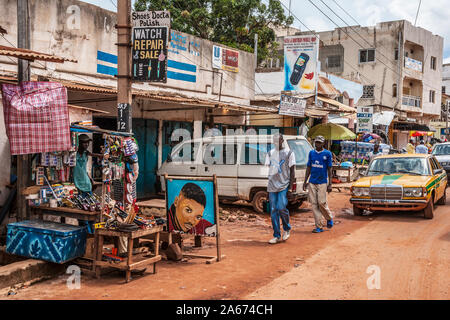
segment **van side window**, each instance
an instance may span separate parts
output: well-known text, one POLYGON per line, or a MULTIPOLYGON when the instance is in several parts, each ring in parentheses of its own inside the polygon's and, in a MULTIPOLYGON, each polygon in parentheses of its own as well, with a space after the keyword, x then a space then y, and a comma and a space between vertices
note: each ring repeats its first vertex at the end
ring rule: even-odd
POLYGON ((265 159, 266 155, 270 150, 274 148, 274 145, 271 143, 245 143, 241 152, 241 159, 240 163, 242 164, 249 165, 256 164, 256 165, 265 163, 265 159))
POLYGON ((193 142, 191 143, 187 143, 183 144, 179 150, 173 154, 172 155, 172 161, 175 162, 191 162, 195 161, 198 153, 199 148, 199 144, 198 142, 194 143, 193 142))
POLYGON ((214 164, 219 165, 235 165, 237 161, 237 144, 233 144, 227 143, 228 144, 216 143, 211 143, 207 144, 204 144, 203 149, 203 164, 212 165, 214 164))

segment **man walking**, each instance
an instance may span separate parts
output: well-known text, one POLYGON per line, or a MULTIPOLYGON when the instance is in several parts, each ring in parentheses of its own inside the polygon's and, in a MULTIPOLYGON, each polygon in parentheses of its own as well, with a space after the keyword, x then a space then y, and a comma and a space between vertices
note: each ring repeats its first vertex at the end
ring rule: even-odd
POLYGON ((425 146, 424 141, 425 140, 420 140, 420 144, 415 148, 415 152, 419 154, 428 154, 428 148, 425 146))
POLYGON ((305 178, 303 186, 303 190, 306 191, 308 186, 308 179, 309 177, 309 200, 311 204, 314 215, 315 223, 316 228, 311 232, 316 233, 323 232, 322 215, 327 221, 327 228, 333 228, 333 217, 331 212, 328 207, 327 200, 327 192, 332 192, 332 183, 331 179, 332 167, 332 153, 324 148, 325 139, 321 136, 317 136, 315 139, 315 150, 311 150, 309 154, 305 178))
POLYGON ((290 236, 291 227, 289 223, 289 210, 287 209, 288 199, 288 194, 292 189, 295 179, 295 165, 296 163, 295 156, 292 151, 285 149, 283 145, 284 141, 282 134, 276 133, 273 137, 273 141, 275 148, 266 154, 265 165, 269 167, 269 177, 267 190, 269 194, 269 199, 271 216, 273 231, 273 238, 268 242, 271 244, 275 244, 281 241, 280 222, 280 217, 282 222, 284 231, 282 239, 285 242, 290 236))

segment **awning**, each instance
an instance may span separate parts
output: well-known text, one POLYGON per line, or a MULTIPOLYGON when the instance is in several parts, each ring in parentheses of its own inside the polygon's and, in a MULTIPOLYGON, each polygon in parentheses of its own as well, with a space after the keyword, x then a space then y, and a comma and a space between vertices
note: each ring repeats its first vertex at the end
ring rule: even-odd
POLYGON ((49 54, 42 53, 26 49, 12 47, 2 46, 0 44, 0 55, 9 56, 21 59, 33 61, 36 60, 54 62, 59 63, 63 63, 64 61, 77 63, 78 61, 74 59, 64 58, 49 54))
POLYGON ((427 125, 414 123, 404 122, 395 122, 394 125, 394 130, 407 131, 424 131, 431 132, 430 128, 427 125))
POLYGON ((308 108, 308 106, 305 110, 305 115, 309 117, 316 118, 322 118, 328 115, 329 113, 328 111, 322 110, 315 108, 308 108))
POLYGON ((328 78, 319 75, 318 80, 318 85, 317 92, 322 95, 324 95, 330 98, 334 98, 340 96, 341 94, 332 84, 328 78))
POLYGON ((327 98, 319 96, 317 96, 318 100, 337 107, 338 108, 337 110, 329 109, 324 108, 329 111, 334 111, 346 113, 355 113, 357 112, 356 108, 351 107, 334 100, 327 98))

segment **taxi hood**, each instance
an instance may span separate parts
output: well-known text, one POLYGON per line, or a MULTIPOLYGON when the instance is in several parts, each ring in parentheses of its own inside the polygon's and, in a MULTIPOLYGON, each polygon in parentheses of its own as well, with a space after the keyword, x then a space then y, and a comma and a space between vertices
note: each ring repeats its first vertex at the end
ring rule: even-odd
POLYGON ((364 177, 360 179, 353 183, 352 187, 369 187, 373 185, 380 184, 385 184, 400 185, 404 187, 425 187, 433 178, 433 176, 424 176, 405 174, 391 174, 389 175, 380 175, 364 177))

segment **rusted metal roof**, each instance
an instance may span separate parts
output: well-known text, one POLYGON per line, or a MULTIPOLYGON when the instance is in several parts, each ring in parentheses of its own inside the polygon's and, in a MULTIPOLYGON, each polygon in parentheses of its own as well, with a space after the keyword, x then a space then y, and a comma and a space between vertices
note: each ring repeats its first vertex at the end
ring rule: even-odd
POLYGON ((345 113, 355 113, 357 112, 356 108, 351 107, 341 103, 335 100, 319 96, 318 95, 318 100, 337 107, 339 109, 335 110, 329 110, 331 111, 335 111, 345 113))
POLYGON ((81 84, 69 81, 62 81, 54 80, 59 82, 65 86, 66 88, 79 91, 83 91, 96 93, 117 94, 117 89, 109 87, 94 86, 90 85, 81 84))
POLYGON ((332 84, 329 79, 325 77, 319 76, 318 79, 318 93, 328 97, 331 98, 335 98, 341 95, 341 94, 332 84))
POLYGON ((0 44, 0 55, 9 56, 21 59, 33 61, 35 60, 55 62, 58 63, 63 63, 64 61, 77 63, 78 61, 74 59, 60 57, 53 55, 38 52, 26 49, 12 47, 2 46, 0 44))

